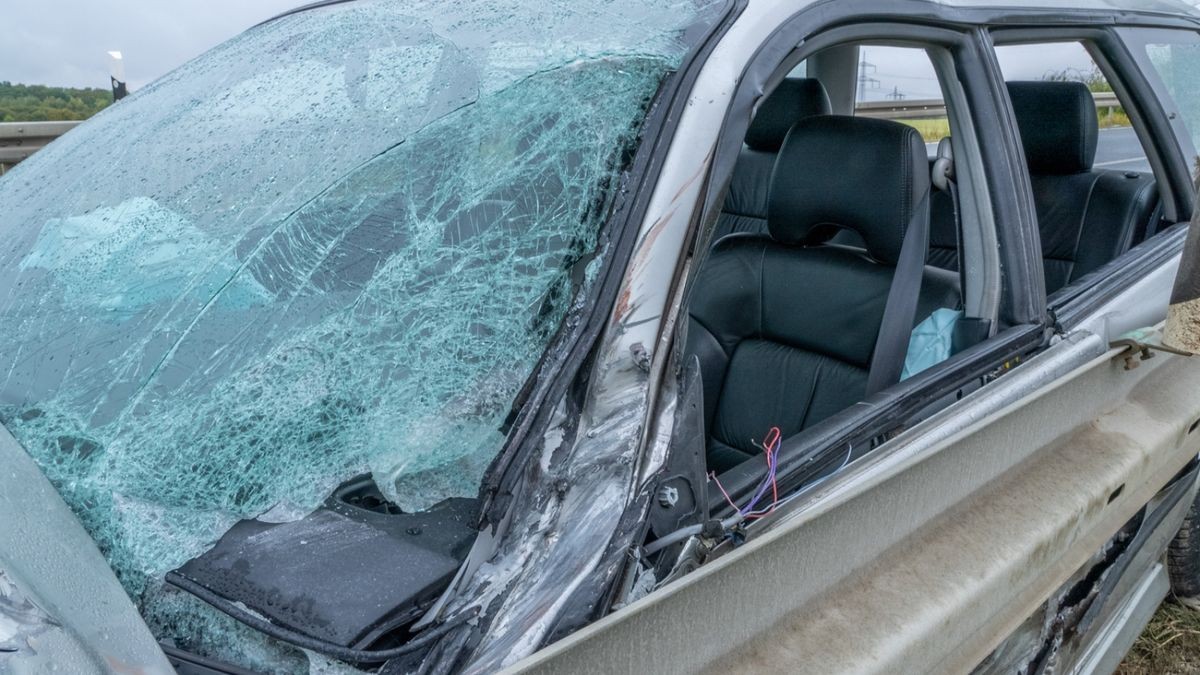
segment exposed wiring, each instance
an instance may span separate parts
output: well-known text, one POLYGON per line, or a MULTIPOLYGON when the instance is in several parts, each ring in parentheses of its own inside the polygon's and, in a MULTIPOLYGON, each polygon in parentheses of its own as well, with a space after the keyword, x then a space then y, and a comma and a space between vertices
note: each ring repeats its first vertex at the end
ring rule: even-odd
POLYGON ((853 453, 853 444, 848 444, 846 455, 838 467, 821 477, 801 487, 795 492, 782 500, 775 505, 776 509, 786 504, 807 493, 821 484, 839 473, 848 465, 853 453))
MULTIPOLYGON (((642 550, 643 556, 649 556, 672 545, 676 544, 703 533, 704 529, 704 524, 696 524, 672 532, 645 546, 642 550)), ((745 520, 740 514, 736 514, 720 521, 722 531, 728 531, 745 520)))
MULTIPOLYGON (((778 489, 776 477, 777 467, 777 454, 781 442, 778 428, 773 426, 763 446, 768 458, 768 473, 755 496, 745 508, 739 508, 717 478, 714 471, 708 475, 735 511, 734 515, 720 521, 721 529, 727 533, 744 522, 750 521, 772 513, 780 507, 807 493, 844 469, 848 464, 853 454, 853 444, 848 444, 846 454, 839 466, 825 475, 802 487, 781 501, 778 497, 778 489), (772 489, 772 501, 769 507, 759 510, 751 510, 761 496, 765 494, 765 488, 769 485, 772 489)), ((703 533, 704 525, 696 524, 671 532, 645 546, 641 551, 644 556, 652 555, 668 547, 703 533)))
POLYGON ((726 501, 735 511, 740 513, 740 509, 732 499, 718 479, 715 470, 708 473, 709 480, 713 481, 724 497, 726 501))
POLYGON ((430 645, 456 628, 475 618, 479 608, 473 608, 462 613, 433 628, 421 632, 418 636, 401 646, 380 650, 365 650, 348 648, 306 635, 278 625, 228 600, 200 584, 177 573, 171 572, 166 575, 166 582, 192 594, 227 615, 273 638, 341 660, 353 663, 376 663, 412 653, 430 645))
POLYGON ((777 478, 778 458, 778 452, 781 446, 782 436, 779 427, 771 427, 761 446, 765 455, 767 466, 767 472, 749 502, 743 507, 738 507, 718 479, 715 472, 710 472, 709 476, 724 496, 726 500, 742 518, 757 518, 773 511, 779 502, 777 478), (765 495, 769 487, 772 493, 772 500, 770 506, 761 510, 755 510, 759 503, 765 495))

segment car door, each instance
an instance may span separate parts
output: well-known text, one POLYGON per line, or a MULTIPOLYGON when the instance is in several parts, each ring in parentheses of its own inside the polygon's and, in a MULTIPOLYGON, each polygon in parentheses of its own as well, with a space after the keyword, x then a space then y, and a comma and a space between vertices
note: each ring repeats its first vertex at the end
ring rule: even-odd
MULTIPOLYGON (((1123 254, 1046 305, 1037 223, 1014 116, 992 48, 992 25, 1052 18, 1035 10, 952 10, 930 17, 927 8, 897 3, 895 15, 872 14, 872 20, 932 24, 964 34, 979 69, 960 69, 967 92, 975 92, 973 116, 996 123, 987 177, 1000 252, 1005 265, 1003 330, 976 347, 974 366, 1008 354, 980 378, 961 359, 875 403, 878 446, 793 499, 738 538, 723 541, 705 564, 520 663, 527 671, 556 672, 596 669, 665 672, 783 669, 788 672, 963 672, 991 663, 1042 664, 1063 634, 1050 629, 1079 606, 1073 592, 1089 573, 1112 580, 1088 620, 1116 631, 1165 592, 1158 554, 1188 508, 1195 490, 1194 461, 1200 448, 1200 401, 1193 393, 1200 382, 1200 361, 1159 349, 1172 284, 1185 306, 1195 279, 1185 252, 1182 274, 1175 278, 1189 228, 1182 221, 1123 254), (1028 639, 1011 654, 998 649, 1015 633, 1028 639), (957 369, 959 381, 978 384, 947 389, 957 369)), ((1185 163, 1168 104, 1120 30, 1099 27, 1118 18, 1093 11, 1054 11, 1054 22, 1071 24, 1105 46, 1157 152, 1176 220, 1186 221, 1194 194, 1177 169, 1185 163)), ((727 75, 738 49, 785 53, 770 37, 785 33, 789 20, 811 42, 828 25, 852 21, 863 6, 849 3, 817 12, 746 11, 713 53, 729 60, 709 65, 727 75)), ((1097 667, 1121 649, 1110 633, 1107 648, 1081 643, 1060 658, 1097 667)), ((731 85, 718 75, 699 79, 692 98, 702 100, 731 85)), ((1137 22, 1178 23, 1181 19, 1136 15, 1137 22)))

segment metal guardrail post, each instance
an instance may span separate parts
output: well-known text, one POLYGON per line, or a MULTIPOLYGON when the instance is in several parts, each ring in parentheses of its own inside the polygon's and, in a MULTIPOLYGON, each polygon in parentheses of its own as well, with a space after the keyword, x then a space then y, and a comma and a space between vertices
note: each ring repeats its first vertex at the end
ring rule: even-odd
POLYGON ((78 125, 80 121, 52 121, 48 122, 24 122, 0 123, 0 174, 78 125))

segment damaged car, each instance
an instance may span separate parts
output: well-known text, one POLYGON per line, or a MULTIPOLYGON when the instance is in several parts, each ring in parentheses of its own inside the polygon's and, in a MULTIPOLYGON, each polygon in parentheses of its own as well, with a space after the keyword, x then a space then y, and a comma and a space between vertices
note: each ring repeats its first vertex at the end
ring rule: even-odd
POLYGON ((722 672, 1112 672, 1163 597, 1200 598, 1200 395, 1200 235, 1193 231, 1200 122, 1200 11, 1172 0, 1015 2, 956 0, 638 0, 470 3, 325 0, 257 25, 107 109, 0 178, 0 671, 248 673, 722 672), (869 95, 878 63, 901 71, 921 97, 869 95))

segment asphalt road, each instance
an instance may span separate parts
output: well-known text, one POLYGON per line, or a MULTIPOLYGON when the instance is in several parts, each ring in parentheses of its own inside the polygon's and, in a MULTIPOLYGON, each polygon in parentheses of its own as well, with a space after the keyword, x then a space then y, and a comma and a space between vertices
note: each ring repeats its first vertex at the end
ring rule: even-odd
POLYGON ((1140 143, 1133 129, 1126 127, 1118 128, 1104 129, 1100 131, 1094 168, 1099 169, 1150 172, 1150 167, 1140 143))

